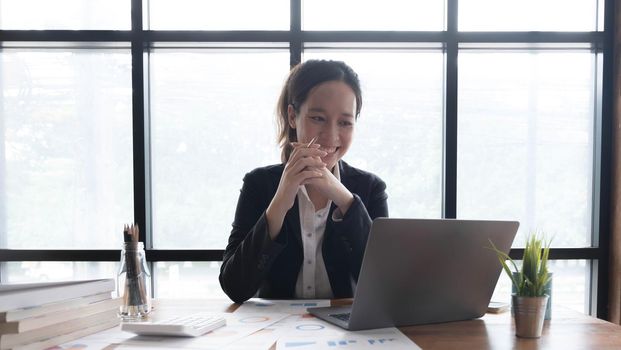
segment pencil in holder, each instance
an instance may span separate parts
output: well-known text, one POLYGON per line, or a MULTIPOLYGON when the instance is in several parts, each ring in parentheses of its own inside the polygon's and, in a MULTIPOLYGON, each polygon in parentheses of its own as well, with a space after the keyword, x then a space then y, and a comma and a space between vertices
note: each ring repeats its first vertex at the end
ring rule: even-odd
POLYGON ((151 298, 150 293, 151 277, 145 256, 144 246, 142 242, 125 242, 121 254, 120 267, 117 279, 118 285, 118 295, 123 299, 119 310, 119 314, 123 320, 138 320, 147 317, 151 309, 151 298))

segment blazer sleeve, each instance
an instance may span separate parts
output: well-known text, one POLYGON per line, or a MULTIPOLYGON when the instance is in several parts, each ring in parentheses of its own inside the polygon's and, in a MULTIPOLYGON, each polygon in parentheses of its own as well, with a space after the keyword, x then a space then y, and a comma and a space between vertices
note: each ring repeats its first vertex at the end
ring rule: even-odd
POLYGON ((263 282, 273 262, 286 245, 286 234, 279 234, 276 240, 270 239, 265 215, 265 211, 271 200, 261 190, 265 185, 261 186, 261 180, 258 174, 249 173, 245 177, 238 201, 231 233, 224 254, 219 279, 222 288, 230 299, 237 303, 241 303, 254 296, 263 282))
POLYGON ((378 217, 388 217, 388 212, 386 188, 386 183, 374 175, 365 191, 366 199, 355 193, 354 194, 354 201, 342 220, 333 222, 335 232, 339 237, 342 249, 348 262, 352 276, 356 282, 358 279, 372 220, 378 217))

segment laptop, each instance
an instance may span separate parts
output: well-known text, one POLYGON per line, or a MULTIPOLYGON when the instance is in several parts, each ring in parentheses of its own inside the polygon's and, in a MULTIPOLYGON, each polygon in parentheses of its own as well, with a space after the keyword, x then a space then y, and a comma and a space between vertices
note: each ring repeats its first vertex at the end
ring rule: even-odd
POLYGON ((314 316, 349 330, 359 330, 473 319, 484 316, 501 271, 501 266, 495 252, 489 249, 491 241, 500 250, 508 254, 519 225, 517 221, 491 221, 444 219, 414 219, 376 218, 372 224, 352 305, 314 308, 306 309, 314 316))

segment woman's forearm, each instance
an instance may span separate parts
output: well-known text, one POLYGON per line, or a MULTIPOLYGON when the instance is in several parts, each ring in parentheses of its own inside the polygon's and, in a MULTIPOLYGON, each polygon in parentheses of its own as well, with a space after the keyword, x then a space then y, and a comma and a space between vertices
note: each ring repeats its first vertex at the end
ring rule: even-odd
POLYGON ((287 210, 282 207, 284 206, 279 205, 279 201, 275 197, 270 204, 266 210, 266 214, 265 214, 268 227, 268 232, 272 240, 276 239, 281 230, 287 210))

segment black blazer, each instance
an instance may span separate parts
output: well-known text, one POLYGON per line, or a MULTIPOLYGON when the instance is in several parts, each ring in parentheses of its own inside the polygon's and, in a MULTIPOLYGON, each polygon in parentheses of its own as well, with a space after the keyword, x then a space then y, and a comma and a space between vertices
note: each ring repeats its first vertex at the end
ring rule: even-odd
MULTIPOLYGON (((265 212, 276 192, 285 164, 280 164, 255 169, 244 177, 244 181, 239 198, 231 233, 224 254, 219 279, 224 292, 235 302, 241 303, 254 296, 259 290, 259 297, 285 299, 294 297, 295 286, 303 259, 299 212, 297 200, 285 216, 282 229, 276 239, 272 241, 268 232, 265 212)), ((357 282, 372 220, 377 217, 388 217, 386 185, 380 178, 373 174, 352 167, 339 160, 341 182, 354 196, 354 202, 340 222, 334 222, 331 218, 336 206, 332 203, 327 220, 322 249, 326 269, 333 293, 335 298, 353 297, 351 278, 357 282)))

